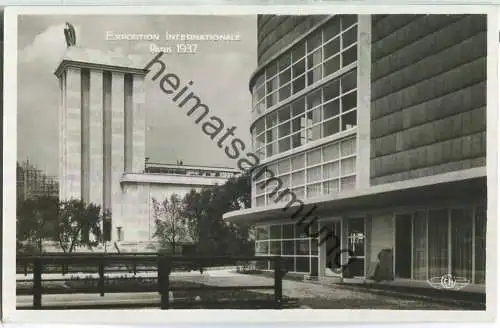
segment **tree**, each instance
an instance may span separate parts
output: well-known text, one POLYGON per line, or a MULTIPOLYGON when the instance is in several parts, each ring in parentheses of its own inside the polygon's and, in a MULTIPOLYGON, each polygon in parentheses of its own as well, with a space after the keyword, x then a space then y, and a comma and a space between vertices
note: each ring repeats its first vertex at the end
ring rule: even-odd
POLYGON ((187 222, 183 216, 184 211, 182 202, 178 195, 174 194, 160 202, 153 198, 153 215, 155 222, 155 231, 153 236, 160 242, 160 247, 164 250, 170 248, 173 254, 176 255, 176 247, 182 242, 186 241, 189 233, 188 232, 187 222))
POLYGON ((43 253, 43 240, 49 239, 54 236, 57 221, 59 201, 56 197, 45 196, 39 198, 22 200, 18 200, 16 224, 16 233, 17 247, 19 251, 25 251, 39 253, 43 253))
POLYGON ((184 197, 184 211, 194 240, 197 244, 197 248, 199 253, 207 255, 247 255, 253 254, 253 243, 251 239, 250 226, 231 224, 223 220, 223 214, 227 212, 249 207, 251 198, 250 187, 250 180, 246 174, 240 177, 229 179, 224 185, 216 186, 212 188, 204 188, 200 192, 192 191, 184 197))
POLYGON ((100 206, 90 203, 86 203, 80 200, 73 199, 60 203, 59 210, 58 220, 55 233, 52 240, 56 241, 65 253, 72 253, 78 247, 85 247, 90 248, 97 246, 102 240, 101 224, 104 214, 100 206), (91 238, 91 233, 95 238, 91 238))

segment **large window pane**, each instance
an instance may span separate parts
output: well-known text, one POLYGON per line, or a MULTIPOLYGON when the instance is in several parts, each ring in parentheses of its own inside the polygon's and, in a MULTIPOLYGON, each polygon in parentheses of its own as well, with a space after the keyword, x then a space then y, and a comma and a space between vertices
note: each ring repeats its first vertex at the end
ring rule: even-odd
POLYGON ((486 206, 477 206, 475 212, 475 251, 475 283, 480 284, 484 284, 485 282, 486 252, 486 231, 487 223, 486 206))
POLYGON ((357 41, 357 26, 354 26, 348 30, 343 32, 342 37, 342 47, 345 48, 349 46, 357 41))
POLYGON ((310 52, 312 51, 321 45, 322 41, 322 34, 321 30, 317 30, 319 31, 313 33, 312 35, 308 37, 307 42, 307 51, 310 52))
POLYGON ((336 134, 337 133, 340 131, 340 119, 338 118, 333 118, 323 123, 323 137, 325 137, 336 134))
POLYGON ((358 19, 357 15, 343 15, 341 19, 342 27, 343 30, 345 30, 351 26, 357 23, 357 19, 358 19))
POLYGON ((305 59, 303 59, 293 65, 292 68, 293 77, 294 79, 304 74, 306 69, 305 66, 305 59))
POLYGON ((293 188, 292 191, 296 196, 299 199, 303 199, 305 196, 305 187, 296 187, 298 188, 293 188))
POLYGON ((291 53, 289 52, 287 52, 280 57, 278 63, 278 69, 281 71, 288 67, 291 63, 291 53))
POLYGON ((271 225, 270 228, 270 239, 280 239, 282 238, 281 231, 281 225, 271 225))
POLYGON ((429 279, 440 277, 450 273, 448 265, 449 261, 448 250, 448 230, 449 224, 448 209, 442 210, 433 210, 429 212, 428 229, 428 234, 429 248, 428 252, 429 270, 429 279))
POLYGON ((336 178, 338 177, 340 173, 339 166, 339 162, 337 161, 335 162, 334 162, 323 165, 323 178, 326 179, 336 178))
POLYGON ((341 38, 337 37, 324 46, 324 53, 325 59, 327 59, 333 55, 337 54, 340 50, 340 39, 341 38))
POLYGON ((307 183, 310 183, 318 181, 322 178, 321 173, 321 166, 315 166, 317 167, 309 168, 307 171, 307 183))
POLYGON ((296 257, 296 272, 310 273, 310 257, 296 257))
POLYGON ((427 280, 427 227, 426 212, 415 212, 413 220, 413 279, 418 280, 427 280))
POLYGON ((301 75, 303 76, 297 78, 297 79, 292 82, 293 92, 294 93, 296 93, 304 89, 305 87, 305 75, 301 75))
POLYGON ((279 101, 281 101, 290 97, 291 93, 291 84, 288 84, 280 88, 279 93, 279 101))
POLYGON ((342 93, 346 93, 351 90, 355 89, 357 85, 357 70, 353 70, 342 77, 341 82, 342 93))
POLYGON ((308 129, 308 140, 311 141, 317 140, 321 138, 321 130, 322 126, 320 125, 315 126, 315 127, 308 129))
POLYGON ((259 256, 268 256, 269 254, 269 241, 265 240, 267 241, 257 241, 255 245, 256 249, 255 250, 256 255, 259 256))
POLYGON ((280 123, 281 123, 285 122, 289 120, 291 116, 291 110, 290 106, 285 106, 287 107, 282 108, 279 110, 278 111, 278 119, 280 123))
POLYGON ((346 177, 341 179, 341 189, 342 191, 346 191, 350 190, 355 189, 356 185, 356 177, 354 176, 349 176, 351 177, 346 177))
POLYGON ((317 164, 321 162, 321 149, 319 148, 317 149, 316 149, 307 153, 307 157, 306 161, 309 166, 317 164))
POLYGON ((305 100, 306 99, 302 98, 293 103, 292 106, 292 117, 294 117, 298 115, 303 114, 305 110, 305 100))
POLYGON ((452 256, 451 261, 452 269, 451 273, 455 276, 468 279, 468 281, 472 281, 472 254, 473 222, 472 209, 451 209, 451 243, 452 251, 451 249, 452 256))
POLYGON ((324 37, 325 42, 336 36, 340 33, 341 29, 341 27, 340 16, 335 16, 327 23, 323 30, 324 37))
POLYGON ((264 118, 262 118, 258 120, 255 125, 255 134, 259 134, 264 131, 265 127, 265 123, 264 118))
POLYGON ((322 79, 322 67, 320 66, 318 66, 307 73, 307 84, 308 86, 322 79))
POLYGON ((352 139, 347 139, 342 141, 341 146, 341 156, 345 157, 348 156, 352 155, 356 153, 356 139, 354 138, 350 138, 352 139))
POLYGON ((322 195, 322 191, 321 188, 322 184, 320 183, 315 183, 317 184, 308 185, 307 188, 307 197, 310 198, 314 197, 318 197, 322 195))
POLYGON ((309 255, 309 243, 310 243, 309 239, 303 239, 301 240, 296 240, 296 255, 309 255))
POLYGON ((294 170, 303 169, 305 165, 305 155, 303 154, 299 155, 298 155, 292 158, 292 170, 294 170))
POLYGON ((329 83, 327 86, 323 87, 323 100, 325 103, 332 99, 339 97, 340 93, 340 81, 338 80, 333 80, 335 81, 329 83))
POLYGON ((302 171, 300 171, 292 173, 292 186, 299 186, 304 184, 305 183, 304 178, 305 178, 303 169, 302 171))
POLYGON ((325 77, 329 75, 334 73, 340 69, 340 55, 337 55, 327 60, 323 65, 324 75, 325 77))
POLYGON ((341 116, 341 127, 342 131, 348 130, 357 126, 357 114, 356 110, 354 110, 352 111, 347 113, 341 116))
POLYGON ((269 227, 268 225, 265 225, 261 226, 256 226, 256 239, 259 240, 264 240, 269 239, 269 227))
POLYGON ((340 184, 339 185, 339 180, 335 179, 337 180, 333 180, 329 181, 323 183, 323 193, 326 195, 331 194, 335 194, 339 192, 339 188, 340 184))
POLYGON ((327 161, 334 160, 339 158, 339 143, 334 143, 323 147, 323 161, 327 161))
POLYGON ((270 255, 281 255, 281 241, 271 241, 270 244, 270 255))
POLYGON ((297 45, 292 49, 292 61, 295 62, 305 56, 305 44, 303 43, 301 43, 297 45))
POLYGON ((295 257, 291 256, 289 257, 284 257, 283 262, 284 260, 285 269, 286 267, 287 272, 294 272, 295 270, 295 257))
POLYGON ((274 77, 277 73, 278 71, 277 62, 275 61, 273 62, 267 66, 266 71, 266 79, 269 80, 274 77))
POLYGON ((353 47, 352 45, 349 49, 342 52, 342 66, 344 67, 349 65, 357 60, 357 47, 355 44, 353 47))
POLYGON ((297 133, 293 135, 292 136, 292 148, 295 148, 301 146, 303 143, 303 139, 301 135, 301 133, 297 133))
POLYGON ((307 108, 310 109, 316 107, 321 104, 321 89, 318 90, 312 93, 307 96, 307 108))
POLYGON ((282 238, 285 239, 293 239, 295 235, 295 230, 294 232, 295 225, 293 224, 283 224, 282 227, 282 238))
POLYGON ((288 122, 281 124, 278 128, 278 135, 280 138, 286 136, 288 136, 290 133, 290 122, 288 122))
POLYGON ((279 140, 278 144, 279 152, 280 153, 287 151, 291 149, 291 141, 290 137, 286 137, 283 139, 279 140))
POLYGON ((333 100, 323 105, 323 110, 324 120, 326 120, 332 117, 339 115, 340 111, 340 100, 338 99, 334 100, 333 100))
POLYGON ((342 112, 346 112, 354 108, 356 108, 357 104, 357 95, 356 91, 343 95, 342 98, 342 112))

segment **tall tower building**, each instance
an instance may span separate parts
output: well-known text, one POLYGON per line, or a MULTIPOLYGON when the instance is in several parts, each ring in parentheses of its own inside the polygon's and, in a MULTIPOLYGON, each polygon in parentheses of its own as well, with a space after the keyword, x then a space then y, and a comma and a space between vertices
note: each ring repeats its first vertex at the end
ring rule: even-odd
POLYGON ((60 125, 59 136, 59 163, 60 199, 65 200, 74 198, 99 205, 112 212, 113 224, 123 216, 121 209, 122 189, 119 181, 124 172, 142 172, 145 154, 145 140, 144 79, 146 72, 141 68, 134 67, 126 58, 103 57, 101 52, 70 46, 55 72, 59 82, 61 92, 59 116, 60 125))

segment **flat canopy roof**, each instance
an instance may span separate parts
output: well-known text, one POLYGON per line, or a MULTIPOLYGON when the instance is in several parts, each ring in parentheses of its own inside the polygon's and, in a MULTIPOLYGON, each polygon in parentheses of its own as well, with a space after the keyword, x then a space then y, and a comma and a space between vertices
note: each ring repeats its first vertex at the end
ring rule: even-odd
MULTIPOLYGON (((300 213, 305 215, 312 207, 317 206, 316 214, 327 214, 331 216, 352 211, 376 210, 390 207, 426 205, 464 200, 473 201, 484 199, 486 195, 486 169, 482 167, 461 171, 453 172, 421 178, 373 186, 368 188, 339 193, 332 196, 303 200, 304 206, 300 213)), ((296 203, 291 208, 285 209, 287 203, 283 202, 264 207, 252 208, 229 212, 224 215, 224 219, 234 223, 255 223, 265 220, 289 218, 300 208, 300 204, 296 203)))

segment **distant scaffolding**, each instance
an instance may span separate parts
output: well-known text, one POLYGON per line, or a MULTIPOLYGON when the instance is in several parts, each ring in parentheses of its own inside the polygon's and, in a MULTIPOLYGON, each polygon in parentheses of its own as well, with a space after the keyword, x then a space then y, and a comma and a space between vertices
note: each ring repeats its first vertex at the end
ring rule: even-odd
POLYGON ((23 200, 50 196, 51 197, 58 197, 59 189, 58 183, 56 178, 48 175, 41 170, 36 168, 28 161, 21 164, 17 162, 17 172, 16 176, 17 184, 17 198, 23 200))

